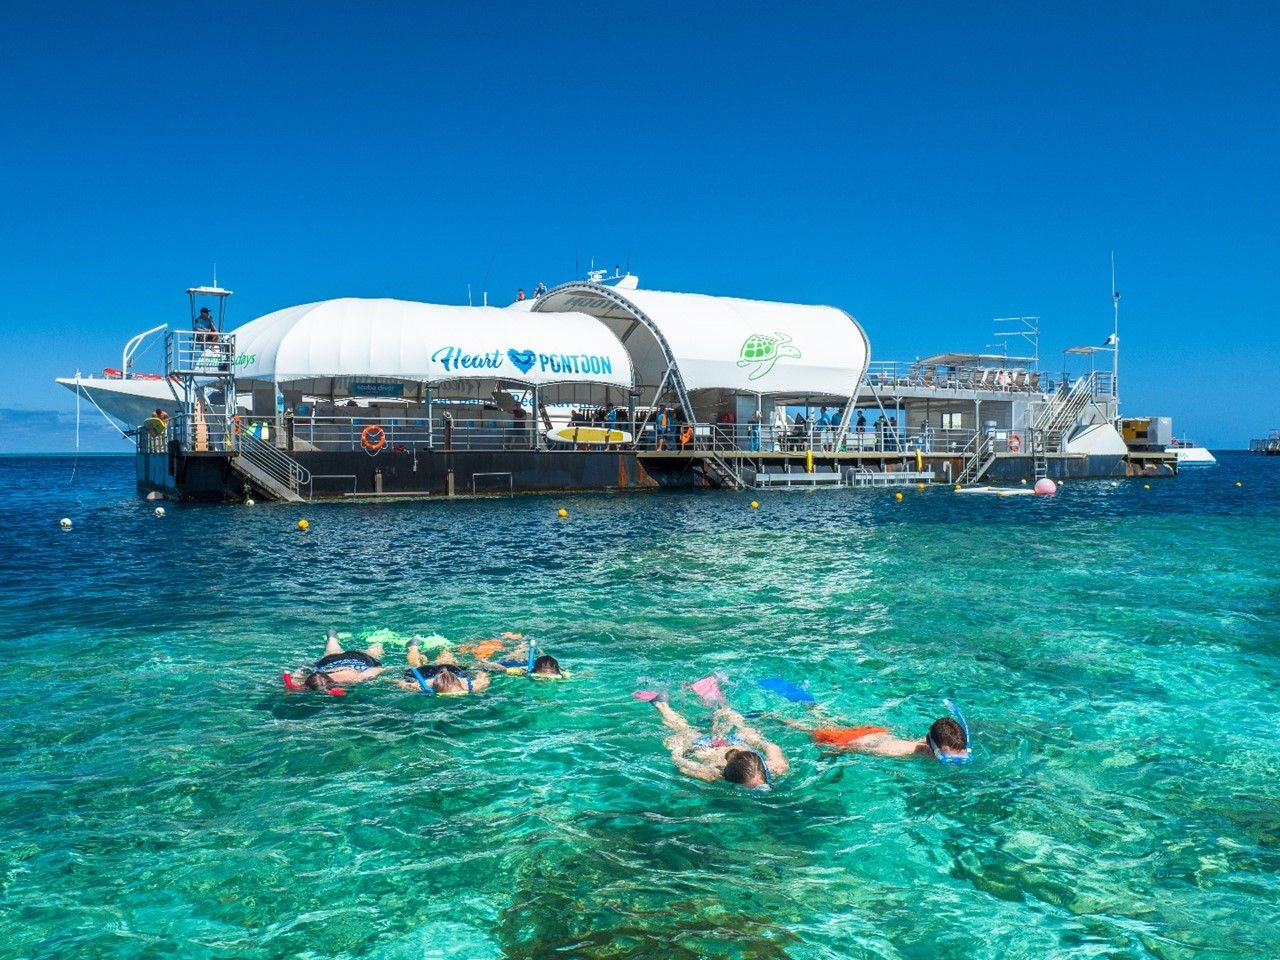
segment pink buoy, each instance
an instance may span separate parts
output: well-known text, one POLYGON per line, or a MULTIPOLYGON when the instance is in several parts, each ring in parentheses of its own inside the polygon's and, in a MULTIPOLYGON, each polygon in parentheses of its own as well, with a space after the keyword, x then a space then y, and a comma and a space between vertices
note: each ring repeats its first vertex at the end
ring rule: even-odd
POLYGON ((1034 494, 1038 496, 1050 496, 1056 494, 1057 490, 1057 486, 1052 479, 1045 477, 1036 481, 1034 488, 1034 494))

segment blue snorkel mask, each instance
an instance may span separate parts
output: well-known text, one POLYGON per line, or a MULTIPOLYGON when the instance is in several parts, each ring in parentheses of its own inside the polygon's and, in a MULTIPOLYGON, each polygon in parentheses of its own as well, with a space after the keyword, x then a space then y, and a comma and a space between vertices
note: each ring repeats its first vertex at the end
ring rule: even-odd
POLYGON ((959 724, 964 732, 966 748, 962 753, 945 754, 930 733, 926 738, 926 742, 936 760, 940 763, 954 765, 962 765, 970 763, 972 759, 971 740, 969 729, 963 714, 957 704, 950 697, 943 700, 944 705, 959 724))

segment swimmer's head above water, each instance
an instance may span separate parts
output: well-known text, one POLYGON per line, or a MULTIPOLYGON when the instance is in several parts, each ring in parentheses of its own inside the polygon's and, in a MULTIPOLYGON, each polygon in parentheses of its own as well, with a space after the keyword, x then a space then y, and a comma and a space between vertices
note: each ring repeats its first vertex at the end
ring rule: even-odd
POLYGON ((967 731, 957 719, 949 716, 937 719, 931 726, 926 737, 926 744, 939 762, 958 764, 970 762, 971 756, 967 731))
POLYGON ((330 675, 323 671, 311 671, 306 674, 303 680, 302 686, 308 690, 327 691, 337 686, 330 675))
POLYGON ((553 656, 545 655, 538 656, 533 665, 532 674, 540 676, 561 676, 562 672, 558 662, 553 656))
POLYGON ((747 749, 730 749, 725 753, 726 763, 723 772, 723 779, 747 788, 758 789, 769 786, 769 772, 762 758, 756 751, 747 749))

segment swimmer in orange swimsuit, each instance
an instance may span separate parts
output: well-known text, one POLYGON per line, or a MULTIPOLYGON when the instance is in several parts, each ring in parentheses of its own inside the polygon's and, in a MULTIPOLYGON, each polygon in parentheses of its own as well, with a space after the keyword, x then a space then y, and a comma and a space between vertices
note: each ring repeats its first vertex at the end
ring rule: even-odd
POLYGON ((946 763, 964 763, 970 759, 969 741, 966 728, 954 717, 944 717, 935 720, 926 736, 917 740, 910 740, 895 736, 882 726, 826 727, 812 728, 798 721, 782 718, 782 723, 811 732, 815 743, 843 752, 855 752, 890 758, 928 757, 946 763))

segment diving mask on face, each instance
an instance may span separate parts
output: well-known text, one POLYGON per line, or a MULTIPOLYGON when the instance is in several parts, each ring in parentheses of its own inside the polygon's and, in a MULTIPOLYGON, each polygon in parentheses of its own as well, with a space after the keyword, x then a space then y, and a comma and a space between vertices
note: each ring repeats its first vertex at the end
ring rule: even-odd
POLYGON ((964 733, 966 748, 962 753, 944 753, 931 734, 927 736, 926 741, 936 760, 941 763, 955 765, 968 764, 972 759, 971 741, 969 729, 963 714, 957 704, 950 698, 945 698, 943 704, 960 725, 964 733))

